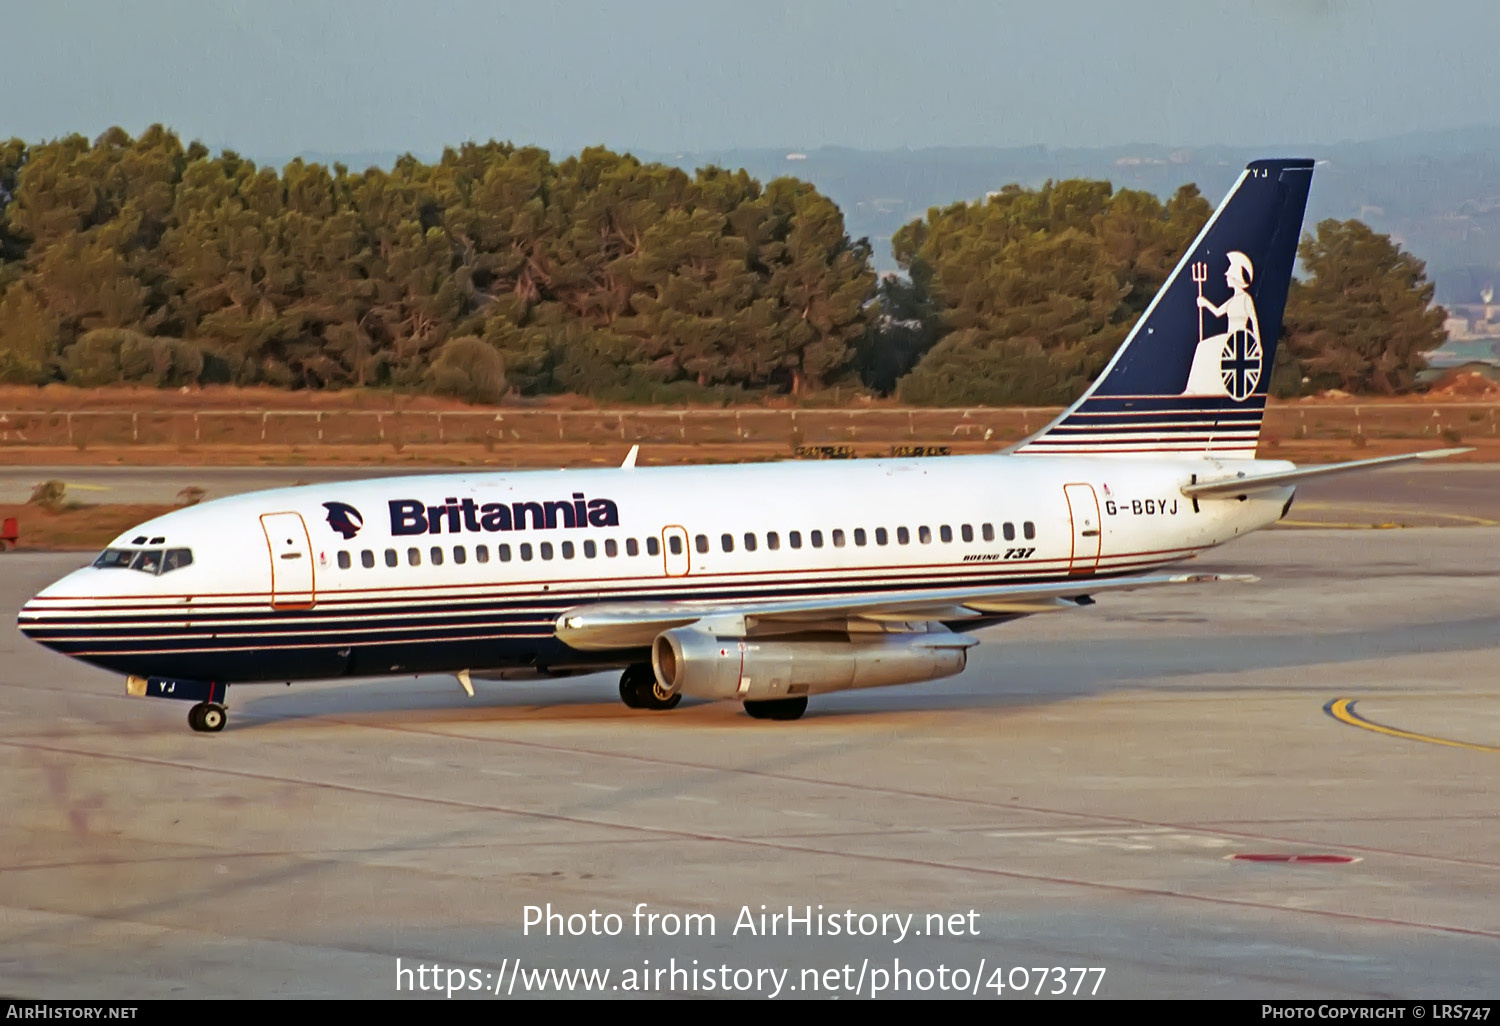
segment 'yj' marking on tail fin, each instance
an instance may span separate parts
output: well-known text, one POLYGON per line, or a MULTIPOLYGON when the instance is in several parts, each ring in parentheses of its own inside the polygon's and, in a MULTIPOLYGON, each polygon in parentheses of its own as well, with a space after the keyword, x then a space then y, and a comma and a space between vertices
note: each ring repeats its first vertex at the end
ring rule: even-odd
POLYGON ((1312 160, 1257 160, 1248 166, 1185 254, 1102 374, 1077 402, 1050 425, 1015 448, 1020 454, 1202 453, 1231 458, 1254 458, 1313 168, 1312 160))

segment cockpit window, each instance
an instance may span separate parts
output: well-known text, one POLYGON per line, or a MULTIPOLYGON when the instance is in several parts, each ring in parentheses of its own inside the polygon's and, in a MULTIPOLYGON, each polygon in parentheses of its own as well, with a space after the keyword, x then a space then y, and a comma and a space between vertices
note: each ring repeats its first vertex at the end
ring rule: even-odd
POLYGON ((132 561, 130 568, 155 575, 160 572, 162 554, 161 550, 140 550, 132 561))
POLYGON ((98 556, 92 565, 101 569, 127 568, 154 575, 165 573, 190 565, 193 561, 192 550, 184 548, 166 550, 156 549, 116 549, 107 549, 98 556))

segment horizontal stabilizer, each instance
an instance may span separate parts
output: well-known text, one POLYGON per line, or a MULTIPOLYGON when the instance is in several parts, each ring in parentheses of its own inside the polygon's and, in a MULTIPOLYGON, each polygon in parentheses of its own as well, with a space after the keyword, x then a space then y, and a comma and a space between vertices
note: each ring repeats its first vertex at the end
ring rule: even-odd
POLYGON ((1264 490, 1295 485, 1307 479, 1370 469, 1375 469, 1418 460, 1437 459, 1472 451, 1472 448, 1461 447, 1366 459, 1330 465, 1308 467, 1263 474, 1241 474, 1231 479, 1193 483, 1182 486, 1181 493, 1188 498, 1232 498, 1264 490))

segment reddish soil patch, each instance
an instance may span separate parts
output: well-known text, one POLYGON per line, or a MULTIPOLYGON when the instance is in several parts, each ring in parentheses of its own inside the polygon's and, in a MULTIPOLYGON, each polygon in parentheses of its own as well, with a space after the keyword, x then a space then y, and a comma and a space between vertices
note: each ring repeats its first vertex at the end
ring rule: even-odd
POLYGON ((139 523, 178 508, 170 505, 142 504, 117 504, 79 505, 52 512, 33 505, 16 505, 0 504, 0 521, 15 516, 19 523, 18 550, 55 550, 100 549, 121 533, 139 523))

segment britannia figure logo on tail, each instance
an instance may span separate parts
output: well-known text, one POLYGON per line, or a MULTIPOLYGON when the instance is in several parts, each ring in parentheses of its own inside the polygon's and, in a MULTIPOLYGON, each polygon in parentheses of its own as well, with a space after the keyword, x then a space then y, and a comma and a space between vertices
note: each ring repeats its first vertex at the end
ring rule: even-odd
POLYGON ((1248 290, 1254 274, 1252 263, 1243 252, 1232 251, 1227 254, 1228 266, 1224 278, 1232 294, 1218 306, 1203 295, 1203 286, 1207 279, 1208 266, 1205 262, 1192 264, 1192 277, 1198 288, 1199 340, 1183 395, 1226 396, 1241 402, 1254 392, 1263 375, 1263 357, 1258 319, 1253 299, 1248 290), (1227 322, 1225 332, 1204 337, 1204 313, 1227 322))

